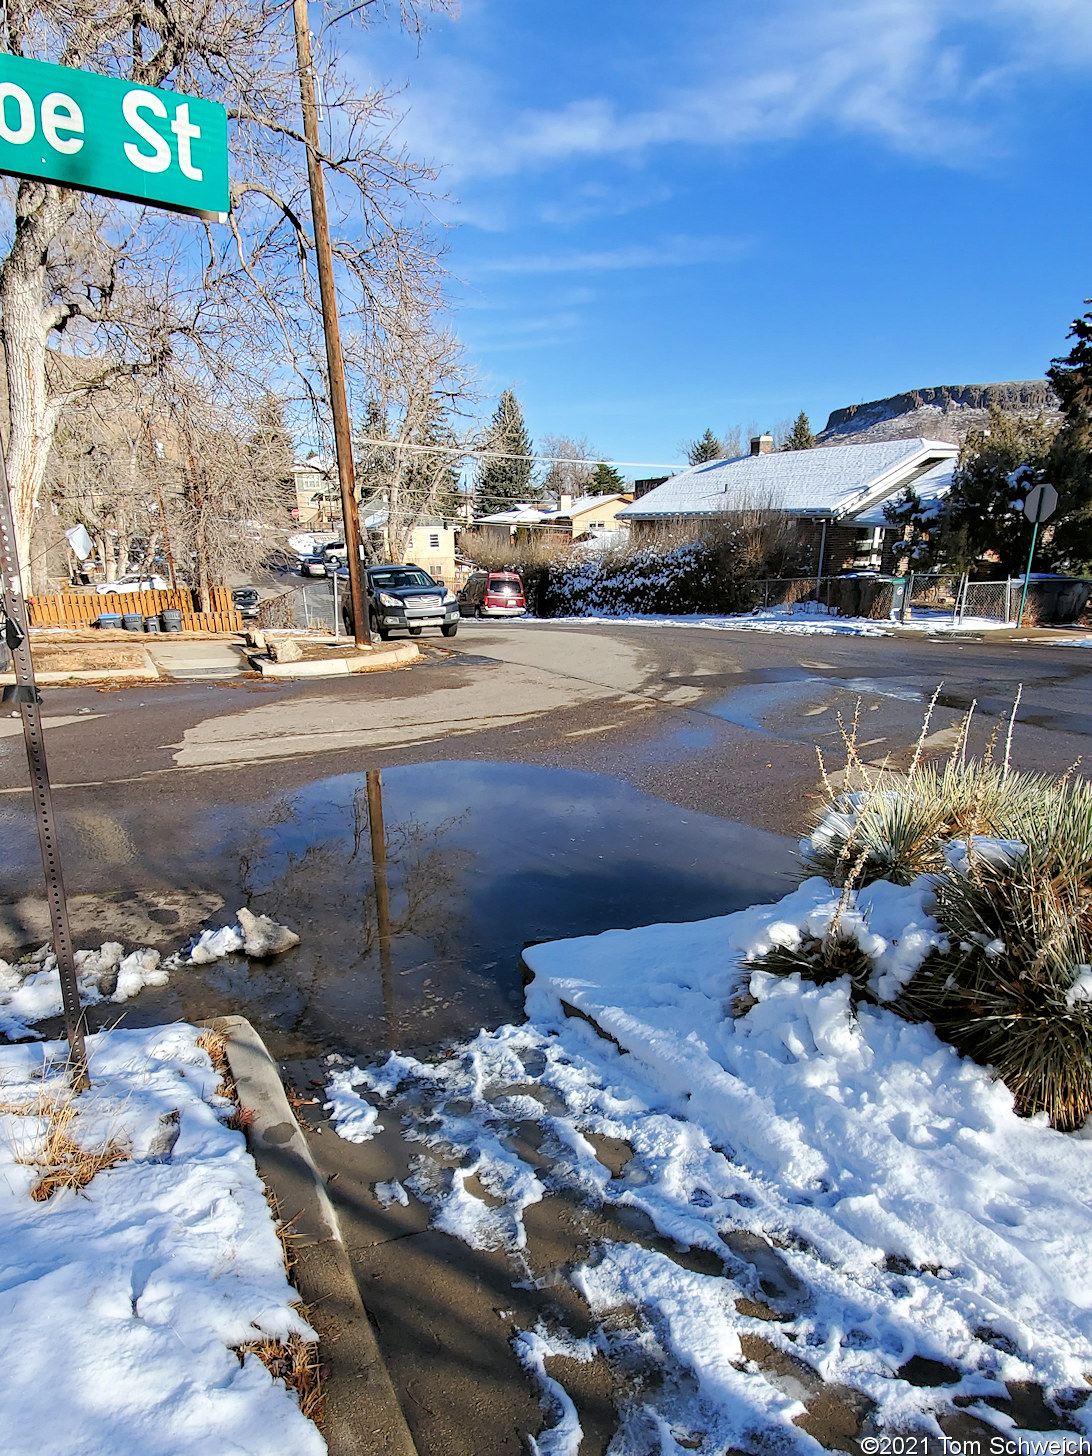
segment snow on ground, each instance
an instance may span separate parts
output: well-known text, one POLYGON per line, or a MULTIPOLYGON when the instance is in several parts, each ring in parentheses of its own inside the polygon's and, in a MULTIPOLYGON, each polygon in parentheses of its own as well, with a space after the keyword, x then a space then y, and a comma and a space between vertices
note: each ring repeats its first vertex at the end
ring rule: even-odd
POLYGON ((981 632, 1011 628, 1011 624, 988 618, 967 617, 954 625, 950 614, 928 614, 899 622, 882 619, 840 617, 828 614, 823 606, 812 603, 791 608, 776 608, 744 614, 702 614, 684 615, 629 614, 614 616, 605 614, 542 618, 527 616, 515 620, 538 625, 591 623, 667 627, 695 627, 716 630, 775 632, 802 635, 888 636, 897 631, 943 632, 981 632))
MULTIPOLYGON (((61 1014, 63 1008, 57 959, 47 944, 23 960, 12 964, 0 960, 0 1034, 12 1038, 33 1035, 30 1029, 32 1023, 61 1014)), ((134 996, 145 986, 164 986, 169 980, 168 965, 161 962, 160 953, 153 948, 141 948, 126 955, 121 943, 107 941, 97 950, 77 950, 75 957, 81 1004, 90 1005, 105 1001, 122 1002, 134 996)))
POLYGON ((322 1456, 326 1444, 283 1384, 276 1383, 253 1353, 240 1362, 234 1348, 259 1337, 315 1336, 296 1309, 263 1189, 241 1135, 222 1122, 232 1105, 215 1093, 218 1080, 192 1026, 104 1032, 88 1038, 92 1089, 71 1103, 77 1112, 68 1132, 85 1148, 109 1139, 121 1144, 126 1160, 97 1174, 82 1190, 61 1189, 40 1203, 29 1196, 40 1169, 20 1160, 36 1155, 45 1127, 42 1106, 67 1101, 63 1042, 0 1047, 0 1220, 5 1231, 0 1279, 0 1326, 4 1331, 4 1359, 0 1364, 0 1423, 4 1456, 198 1456, 322 1456))
MULTIPOLYGON (((638 1397, 669 1453, 681 1450, 669 1432, 702 1431, 709 1453, 737 1446, 815 1453, 817 1441, 792 1422, 805 1411, 799 1395, 743 1348, 754 1336, 809 1367, 825 1385, 849 1387, 874 1406, 875 1427, 941 1433, 936 1417, 958 1396, 970 1414, 1014 1435, 1013 1418, 982 1400, 1007 1397, 1006 1381, 1038 1384, 1078 1430, 1092 1436, 1092 1409, 1085 1409, 1092 1358, 1092 1139, 1055 1133, 1043 1119, 1019 1119, 1005 1086, 938 1039, 930 1026, 909 1023, 882 1006, 851 1008, 848 981, 819 985, 742 967, 743 959, 824 931, 837 909, 838 892, 812 878, 779 903, 693 924, 659 925, 527 948, 529 1023, 483 1033, 435 1065, 402 1055, 353 1075, 405 1120, 408 1137, 462 1155, 453 1179, 438 1188, 420 1172, 407 1186, 435 1207, 435 1223, 476 1246, 501 1246, 524 1258, 523 1209, 560 1183, 579 1188, 585 1201, 640 1208, 664 1237, 722 1260, 723 1277, 683 1267, 662 1248, 608 1241, 571 1277, 597 1316, 629 1306, 642 1317, 638 1329, 599 1328, 598 1347, 618 1354, 620 1341, 651 1348, 664 1376, 661 1392, 638 1397), (534 1171, 512 1150, 511 1135, 521 1120, 534 1120, 552 1140, 553 1167, 534 1171), (614 1178, 588 1139, 598 1134, 625 1141, 635 1156, 614 1178), (940 1385, 923 1389, 903 1367, 914 1356, 941 1363, 940 1385), (471 1171, 500 1207, 488 1206, 464 1185, 471 1171)), ((905 888, 878 882, 854 898, 839 923, 874 961, 876 990, 891 996, 938 939, 924 881, 905 888)), ((573 1451, 569 1408, 556 1397, 557 1425, 542 1450, 573 1451)), ((543 1351, 527 1336, 519 1354, 536 1371, 543 1351)))
MULTIPOLYGON (((172 972, 187 965, 206 965, 236 953, 262 958, 281 953, 298 943, 299 937, 267 916, 253 915, 245 906, 238 911, 239 923, 203 932, 190 947, 164 960, 155 948, 143 947, 126 954, 122 943, 106 942, 98 949, 76 950, 75 959, 81 1005, 88 1006, 107 1001, 118 1003, 133 998, 146 986, 159 987, 167 985, 172 972)), ((31 1028, 36 1022, 61 1015, 63 1008, 57 958, 48 944, 12 964, 0 959, 0 1035, 13 1039, 36 1035, 31 1028)))

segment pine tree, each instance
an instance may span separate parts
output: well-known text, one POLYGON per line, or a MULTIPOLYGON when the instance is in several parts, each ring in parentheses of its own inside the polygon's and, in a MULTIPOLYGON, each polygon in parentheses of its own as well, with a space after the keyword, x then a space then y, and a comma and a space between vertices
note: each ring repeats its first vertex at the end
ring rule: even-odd
MULTIPOLYGON (((969 432, 962 446, 945 516, 940 548, 947 566, 968 571, 984 558, 995 558, 1002 573, 1017 574, 1025 565, 1031 529, 1015 501, 1022 499, 1031 484, 1047 478, 1046 470, 1057 428, 1041 419, 1027 420, 993 407, 988 429, 969 432), (1022 478, 1018 483, 1012 478, 1019 470, 1022 478)), ((1044 548, 1049 555, 1052 543, 1044 537, 1044 548)))
POLYGON ((807 414, 802 409, 795 421, 791 430, 780 449, 786 451, 793 451, 811 449, 816 445, 815 437, 812 432, 807 414))
POLYGON ((1060 499, 1058 514, 1053 518, 1050 544, 1058 564, 1075 573, 1085 574, 1092 566, 1092 313, 1087 313, 1074 321, 1068 337, 1076 340, 1068 355, 1053 360, 1046 374, 1059 398, 1064 420, 1046 462, 1046 477, 1058 491, 1060 499))
POLYGON ((283 400, 271 391, 267 391, 253 404, 251 412, 255 427, 248 438, 248 451, 256 476, 268 486, 271 496, 284 507, 286 513, 296 506, 295 480, 292 469, 295 455, 294 443, 287 427, 283 400))
POLYGON ((521 502, 534 499, 538 493, 533 481, 533 465, 529 458, 532 448, 519 403, 511 391, 507 390, 502 393, 487 434, 487 448, 505 458, 487 458, 480 464, 475 490, 475 507, 479 514, 488 514, 509 508, 521 502))
POLYGON ((379 509, 385 504, 394 457, 393 450, 369 442, 390 438, 390 427, 386 409, 374 397, 366 401, 364 419, 358 428, 353 442, 356 485, 362 516, 379 509))
POLYGON ((936 563, 942 533, 935 513, 927 513, 916 491, 908 485, 896 499, 884 506, 884 517, 891 526, 901 531, 901 544, 897 547, 895 565, 897 574, 904 574, 908 569, 922 570, 936 563))
POLYGON ((703 436, 696 440, 692 441, 688 447, 688 459, 691 466, 707 463, 724 457, 721 443, 708 427, 703 436))
POLYGON ((604 462, 598 462, 585 488, 587 494, 599 496, 625 492, 625 480, 621 473, 614 467, 604 462))

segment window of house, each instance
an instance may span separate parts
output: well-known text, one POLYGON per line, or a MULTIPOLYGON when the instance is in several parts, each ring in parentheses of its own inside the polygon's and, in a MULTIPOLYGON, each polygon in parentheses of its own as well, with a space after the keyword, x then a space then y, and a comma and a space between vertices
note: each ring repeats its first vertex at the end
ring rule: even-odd
POLYGON ((430 549, 439 549, 440 545, 440 538, 438 533, 430 533, 429 543, 430 549))
POLYGON ((605 528, 605 521, 592 521, 589 526, 593 529, 601 529, 605 528))
POLYGON ((881 565, 884 528, 880 528, 858 531, 853 565, 856 570, 876 570, 881 565))

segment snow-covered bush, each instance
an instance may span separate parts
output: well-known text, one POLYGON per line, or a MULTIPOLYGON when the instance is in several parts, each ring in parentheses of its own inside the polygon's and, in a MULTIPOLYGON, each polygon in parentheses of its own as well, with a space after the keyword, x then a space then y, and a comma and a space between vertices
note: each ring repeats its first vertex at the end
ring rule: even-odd
POLYGON ((739 532, 727 526, 698 539, 683 540, 667 538, 642 545, 633 544, 599 555, 576 558, 554 566, 539 610, 542 615, 567 616, 693 613, 707 611, 729 612, 748 610, 756 604, 757 586, 739 532))
MULTIPOLYGON (((852 734, 847 734, 849 789, 831 790, 812 833, 801 845, 804 870, 841 889, 844 912, 851 916, 861 890, 883 884, 928 886, 927 906, 942 934, 892 1002, 909 1019, 928 1020, 957 1050, 998 1071, 1023 1115, 1046 1112, 1055 1127, 1073 1130, 1092 1116, 1092 785, 1085 779, 1014 772, 991 758, 966 760, 964 731, 958 751, 944 764, 924 765, 918 752, 907 774, 872 772, 856 758, 852 734)), ((761 958, 762 969, 784 975, 796 972, 819 983, 849 975, 854 1000, 875 1000, 873 980, 859 934, 846 934, 841 912, 817 932, 761 958)))
POLYGON ((982 837, 1023 842, 1040 832, 1057 813, 1089 799, 1090 788, 1085 780, 1058 780, 1049 775, 1012 772, 989 760, 967 760, 957 756, 940 765, 917 763, 909 774, 878 773, 862 788, 832 796, 820 809, 812 832, 801 848, 807 873, 818 874, 840 887, 852 876, 855 883, 866 884, 879 877, 907 885, 921 873, 938 873, 945 867, 947 848, 953 840, 982 837))

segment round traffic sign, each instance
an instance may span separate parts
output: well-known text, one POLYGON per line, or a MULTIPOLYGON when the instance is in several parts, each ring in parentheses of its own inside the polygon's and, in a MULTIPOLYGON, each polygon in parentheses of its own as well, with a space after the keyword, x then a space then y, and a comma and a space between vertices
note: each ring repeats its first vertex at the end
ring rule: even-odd
POLYGON ((1043 483, 1036 486, 1028 493, 1023 506, 1024 513, 1031 522, 1042 522, 1049 518, 1057 508, 1059 498, 1056 489, 1048 483, 1043 483))

